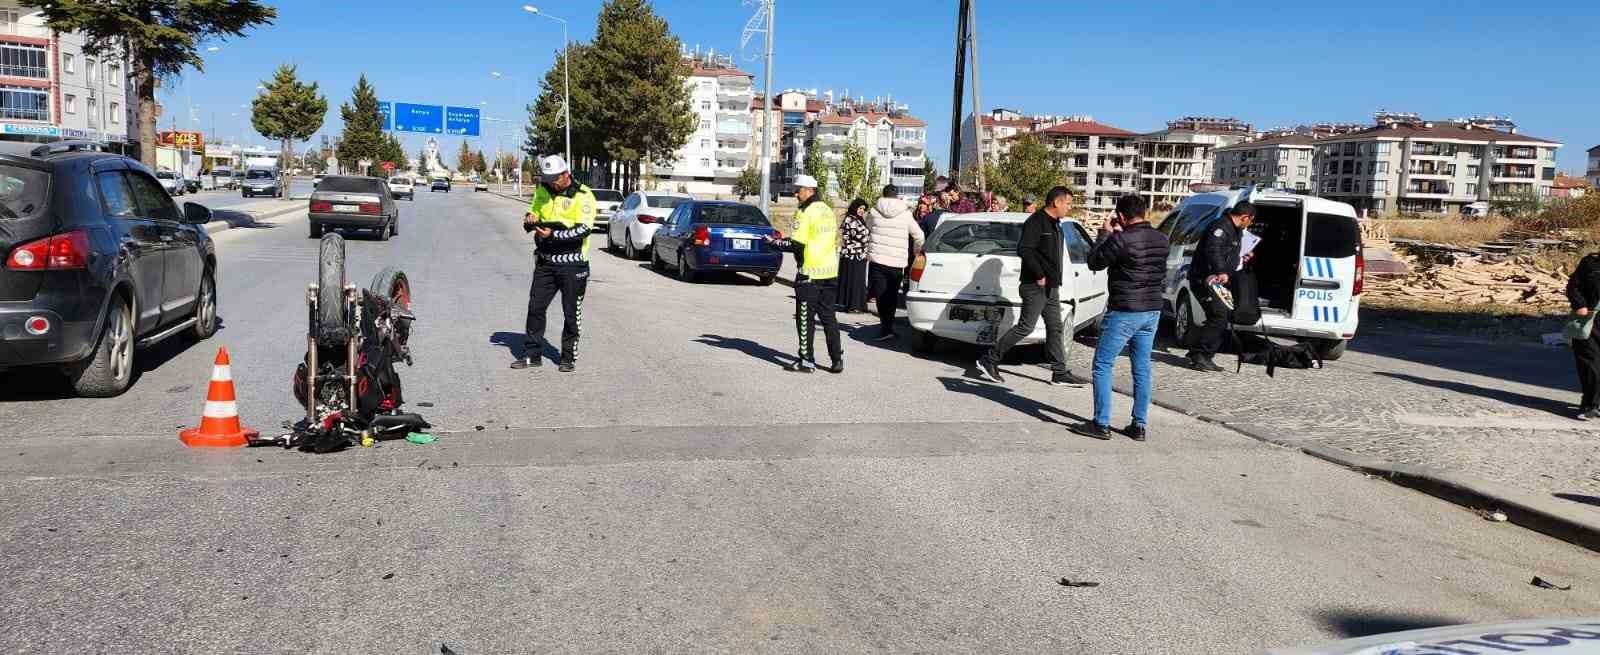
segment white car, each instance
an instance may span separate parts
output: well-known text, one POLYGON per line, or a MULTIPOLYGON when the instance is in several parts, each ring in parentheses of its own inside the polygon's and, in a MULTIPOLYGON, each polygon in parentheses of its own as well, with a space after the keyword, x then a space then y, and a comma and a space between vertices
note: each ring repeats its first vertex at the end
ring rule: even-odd
POLYGON ((619 190, 597 188, 591 190, 596 200, 596 218, 595 222, 597 228, 607 227, 611 219, 624 201, 624 196, 619 190))
POLYGON ((162 188, 166 190, 171 196, 182 196, 186 191, 186 186, 182 177, 176 173, 171 171, 158 171, 156 174, 157 179, 162 188))
POLYGON ((620 248, 628 259, 637 259, 649 251, 654 235, 665 219, 679 203, 692 199, 690 195, 678 193, 642 191, 628 195, 607 223, 608 248, 614 251, 620 248))
POLYGON ((397 199, 403 196, 410 201, 414 201, 414 185, 411 178, 402 176, 390 177, 388 183, 392 197, 397 199))
MULTIPOLYGON (((1016 250, 1027 213, 995 213, 945 214, 925 243, 924 253, 914 261, 906 304, 913 335, 913 348, 920 352, 932 351, 940 338, 983 346, 991 345, 1017 322, 1022 300, 1018 291, 1022 264, 1016 250)), ((1073 333, 1098 325, 1107 303, 1107 279, 1105 271, 1089 271, 1086 261, 1092 242, 1081 224, 1070 220, 1062 224, 1064 246, 1062 312, 1073 333)), ((1044 343, 1047 334, 1042 320, 1020 344, 1044 343)))
POLYGON ((1357 214, 1351 205, 1330 200, 1275 191, 1233 190, 1199 194, 1184 200, 1159 226, 1173 244, 1167 261, 1164 313, 1172 317, 1173 337, 1181 342, 1188 331, 1206 319, 1202 306, 1193 300, 1187 276, 1200 237, 1240 201, 1249 200, 1256 208, 1256 218, 1249 231, 1261 239, 1252 252, 1251 266, 1258 283, 1262 319, 1253 325, 1235 325, 1236 330, 1291 337, 1311 344, 1325 361, 1338 359, 1356 333, 1365 266, 1357 214))

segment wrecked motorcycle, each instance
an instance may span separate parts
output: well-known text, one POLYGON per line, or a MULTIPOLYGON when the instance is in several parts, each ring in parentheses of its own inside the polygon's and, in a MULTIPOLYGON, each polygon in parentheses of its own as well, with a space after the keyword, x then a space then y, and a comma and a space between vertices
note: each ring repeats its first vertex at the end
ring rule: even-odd
POLYGON ((389 266, 378 273, 365 289, 345 281, 345 242, 337 232, 321 237, 318 281, 307 287, 308 327, 305 358, 294 371, 292 382, 294 397, 305 409, 305 416, 296 423, 284 425, 290 432, 263 442, 315 452, 330 452, 354 445, 370 445, 377 440, 402 437, 431 427, 419 414, 400 412, 403 401, 401 381, 395 367, 398 362, 412 363, 409 341, 415 317, 411 312, 411 288, 405 272, 389 266))

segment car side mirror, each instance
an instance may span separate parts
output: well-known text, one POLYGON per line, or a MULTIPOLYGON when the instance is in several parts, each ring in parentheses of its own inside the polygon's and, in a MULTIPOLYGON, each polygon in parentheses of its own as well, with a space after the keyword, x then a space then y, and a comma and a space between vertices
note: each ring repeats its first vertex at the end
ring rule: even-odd
POLYGON ((202 225, 208 223, 212 220, 212 211, 207 207, 194 202, 185 202, 183 207, 184 213, 184 223, 191 224, 202 225))

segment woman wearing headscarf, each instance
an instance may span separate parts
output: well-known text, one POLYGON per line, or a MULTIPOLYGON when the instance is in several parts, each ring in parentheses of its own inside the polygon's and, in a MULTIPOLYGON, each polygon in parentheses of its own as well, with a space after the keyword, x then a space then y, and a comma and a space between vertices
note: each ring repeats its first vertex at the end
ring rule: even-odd
POLYGON ((850 204, 840 224, 839 269, 837 300, 838 312, 855 313, 867 311, 866 296, 868 251, 871 235, 865 220, 867 202, 858 198, 850 204))

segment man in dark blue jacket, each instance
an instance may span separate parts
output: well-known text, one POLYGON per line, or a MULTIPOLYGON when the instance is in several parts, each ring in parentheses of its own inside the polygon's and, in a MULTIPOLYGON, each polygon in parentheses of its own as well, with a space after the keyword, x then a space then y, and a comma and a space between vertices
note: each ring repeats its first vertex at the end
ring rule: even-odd
POLYGON ((1073 428, 1075 432, 1103 440, 1110 439, 1112 376, 1115 359, 1128 345, 1135 391, 1132 420, 1123 433, 1135 441, 1145 441, 1147 437, 1148 413, 1152 386, 1150 359, 1162 307, 1166 260, 1169 252, 1169 240, 1146 220, 1146 204, 1137 194, 1119 197, 1115 215, 1103 230, 1087 261, 1090 270, 1108 270, 1108 310, 1102 320, 1093 366, 1094 418, 1073 428))

